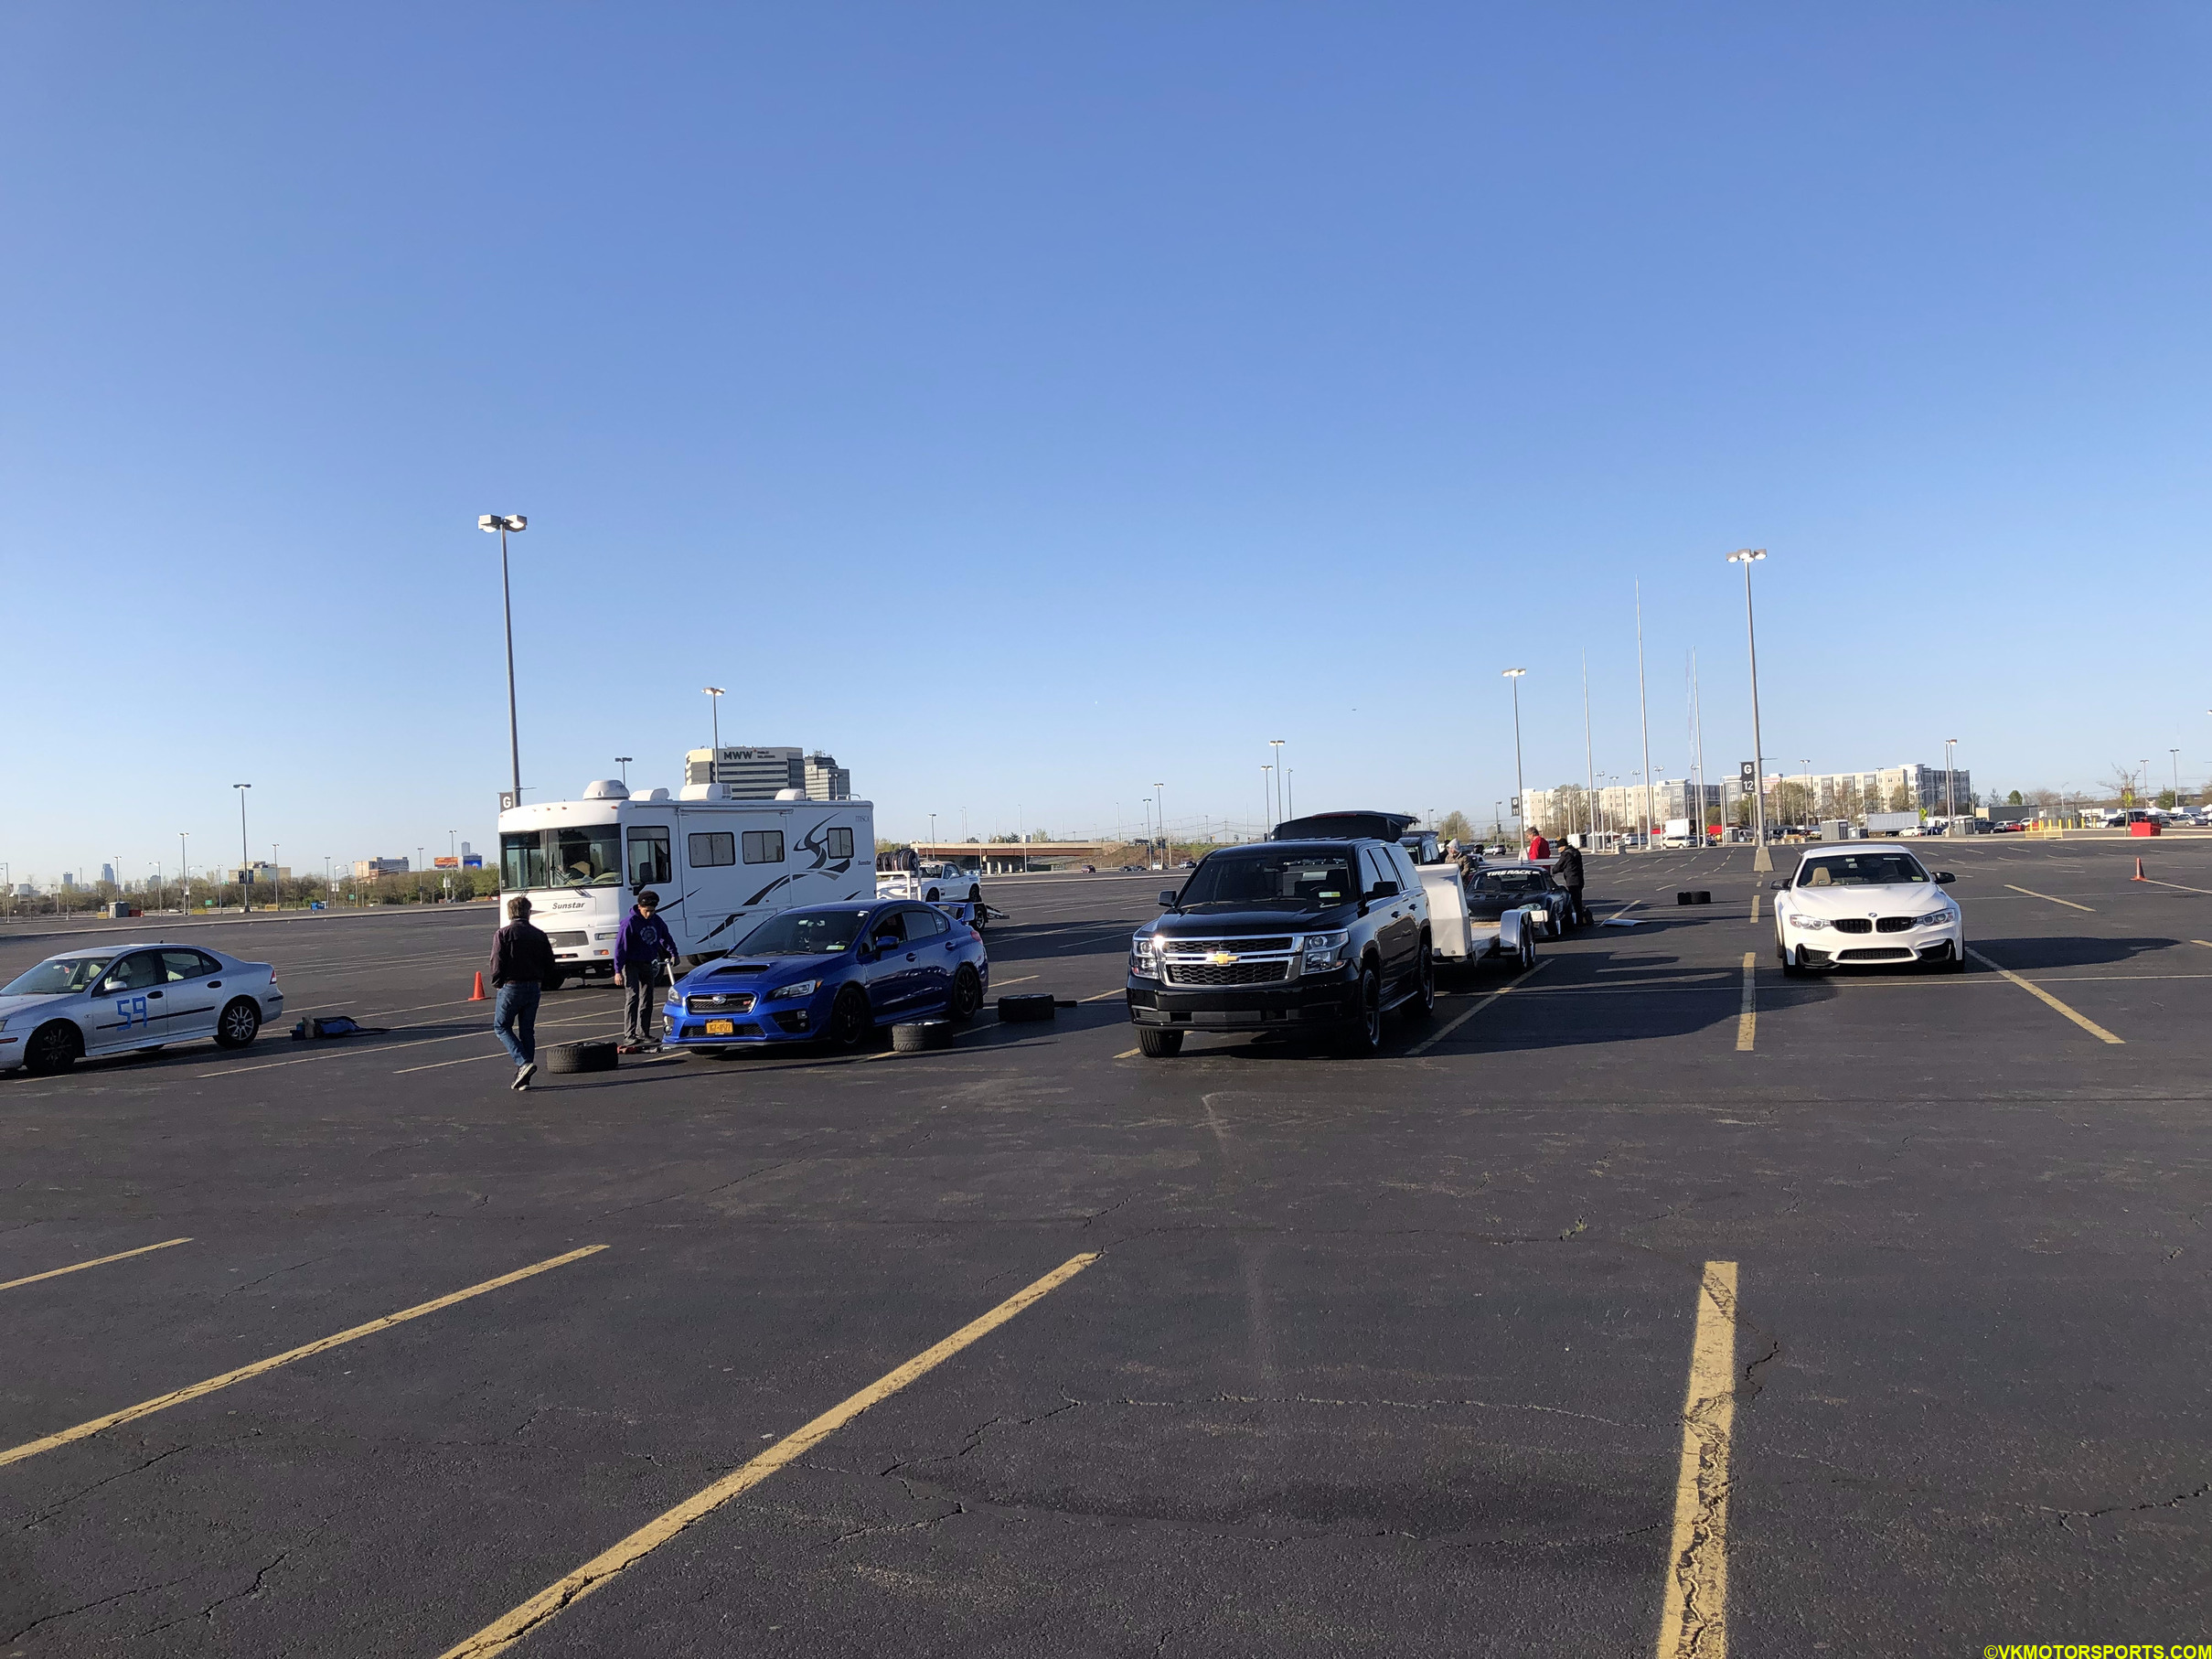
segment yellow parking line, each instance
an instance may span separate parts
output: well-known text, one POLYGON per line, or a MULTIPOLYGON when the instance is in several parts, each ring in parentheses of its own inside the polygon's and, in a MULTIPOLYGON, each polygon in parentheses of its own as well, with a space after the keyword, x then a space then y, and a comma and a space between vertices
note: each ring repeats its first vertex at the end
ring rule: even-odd
POLYGON ((1126 1058, 1140 1056, 1141 1048, 1132 1048, 1121 1052, 1113 1056, 1116 1060, 1126 1058))
POLYGON ((1756 1025, 1756 952, 1747 952, 1744 957, 1742 995, 1736 1044, 1736 1052, 1750 1052, 1754 1050, 1756 1025))
POLYGON ((2192 939, 2190 942, 2198 946, 2212 948, 2212 941, 2208 941, 2200 939, 2192 939))
POLYGON ((1726 1527, 1733 1413, 1737 1272, 1735 1262, 1710 1261, 1704 1264, 1683 1419, 1683 1437, 1672 1539, 1657 1659, 1723 1659, 1726 1653, 1726 1527))
POLYGON ((1749 919, 1751 923, 1756 925, 1760 920, 1760 908, 1763 894, 1754 893, 1752 897, 1749 919))
POLYGON ((1407 1057, 1422 1054, 1503 996, 1517 989, 1547 966, 1550 958, 1546 958, 1540 960, 1498 990, 1483 998, 1428 1037, 1407 1051, 1407 1057))
POLYGON ((470 1637, 448 1649, 441 1659, 482 1659, 502 1652, 529 1632, 743 1492, 766 1480, 875 1404, 880 1403, 1054 1290, 1100 1258, 1096 1252, 1074 1257, 958 1331, 853 1395, 679 1504, 470 1637))
POLYGON ((1126 997, 1127 993, 1126 988, 1117 988, 1079 1000, 1085 1003, 1099 1001, 1126 997))
POLYGON ((2091 1021, 2038 986, 2019 975, 1998 965, 1978 951, 1969 947, 1966 954, 1999 974, 2007 980, 2020 987, 2106 1044, 2121 1045, 2124 1041, 2091 1021))
POLYGON ((2004 883, 2005 887, 2010 891, 2088 912, 2093 912, 2093 907, 2021 887, 2011 883, 2004 883))
POLYGON ((31 1275, 0 1283, 0 1290, 5 1290, 189 1242, 192 1238, 186 1236, 176 1238, 31 1275))
POLYGON ((29 1442, 0 1452, 0 1466, 5 1466, 176 1405, 182 1404, 269 1371, 602 1251, 605 1245, 585 1247, 389 1315, 29 1442))

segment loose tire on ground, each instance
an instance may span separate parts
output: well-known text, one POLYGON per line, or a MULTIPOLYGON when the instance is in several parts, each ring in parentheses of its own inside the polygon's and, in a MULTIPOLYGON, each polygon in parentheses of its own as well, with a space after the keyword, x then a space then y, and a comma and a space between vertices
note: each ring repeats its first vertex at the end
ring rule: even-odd
POLYGON ((892 1028, 892 1048, 895 1053, 915 1053, 944 1048, 950 1040, 953 1029, 950 1022, 942 1019, 898 1023, 892 1028))
POLYGON ((1138 1034, 1139 1050, 1142 1055, 1154 1058, 1176 1056, 1181 1052, 1185 1033, 1180 1031, 1140 1028, 1138 1034))
POLYGON ((215 1040, 219 1046, 229 1049, 240 1049, 250 1046, 258 1033, 262 1022, 259 1006, 249 998, 240 997, 232 1000, 222 1011, 217 1022, 215 1040))
POLYGON ((611 1040, 555 1044, 540 1051, 540 1068, 549 1074, 561 1075, 615 1070, 618 1065, 617 1044, 611 1040))
POLYGON ((1054 1018, 1055 1001, 1050 994, 1021 994, 1000 997, 998 1001, 999 1017, 1004 1022, 1023 1022, 1050 1021, 1054 1018))

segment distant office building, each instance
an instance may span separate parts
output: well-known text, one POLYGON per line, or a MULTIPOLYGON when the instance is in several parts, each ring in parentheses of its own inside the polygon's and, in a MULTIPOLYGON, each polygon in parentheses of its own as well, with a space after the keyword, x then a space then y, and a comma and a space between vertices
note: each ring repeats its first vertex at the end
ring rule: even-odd
POLYGON ((263 861, 257 861, 249 865, 230 868, 224 879, 233 883, 262 886, 293 880, 291 867, 274 865, 263 861))
POLYGON ((370 880, 382 875, 408 873, 410 867, 409 862, 403 858, 390 859, 376 858, 367 860, 356 861, 353 867, 354 880, 370 880))
POLYGON ((717 750, 702 748, 687 752, 685 778, 686 786, 721 784, 736 798, 770 799, 782 790, 806 788, 804 753, 796 746, 726 746, 717 750))
POLYGON ((835 758, 818 751, 807 755, 804 762, 803 787, 808 800, 825 801, 849 799, 851 795, 850 770, 836 764, 835 758))
POLYGON ((113 884, 116 879, 114 869, 111 863, 103 863, 101 868, 101 881, 105 883, 113 884))
POLYGON ((61 889, 66 892, 72 892, 76 890, 77 884, 73 872, 64 872, 61 876, 60 881, 61 889))

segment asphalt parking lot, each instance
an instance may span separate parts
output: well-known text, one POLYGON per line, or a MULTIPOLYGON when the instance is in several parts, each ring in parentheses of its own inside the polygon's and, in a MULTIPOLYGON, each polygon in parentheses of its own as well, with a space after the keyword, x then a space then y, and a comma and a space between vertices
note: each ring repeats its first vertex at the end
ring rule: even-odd
MULTIPOLYGON (((1138 1059, 1118 998, 1128 926, 1150 915, 1158 875, 996 882, 992 987, 1077 1000, 1049 1026, 982 1024, 939 1054, 646 1060, 516 1093, 469 983, 494 926, 490 909, 199 924, 186 937, 278 964, 292 1017, 338 1011, 394 1030, 354 1044, 188 1049, 0 1083, 0 1651, 12 1654, 1619 1654, 1939 1653, 2018 1643, 2212 1640, 2212 1344, 2207 1338, 2212 840, 2034 842, 1918 842, 1956 883, 1976 960, 1967 972, 1782 979, 1747 848, 1591 861, 1592 908, 1643 919, 1544 946, 1531 975, 1482 974, 1366 1062, 1273 1041, 1200 1036, 1174 1061, 1138 1059)), ((573 988, 547 999, 540 1041, 614 1032, 617 992, 573 988)), ((74 942, 0 935, 7 974, 74 942)))

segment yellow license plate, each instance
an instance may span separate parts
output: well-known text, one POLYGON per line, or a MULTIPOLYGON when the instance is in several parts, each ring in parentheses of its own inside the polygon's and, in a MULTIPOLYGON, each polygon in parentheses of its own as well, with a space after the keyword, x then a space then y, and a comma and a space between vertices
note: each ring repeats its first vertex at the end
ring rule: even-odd
POLYGON ((711 1036, 733 1034, 734 1023, 729 1020, 711 1020, 706 1022, 705 1029, 706 1034, 711 1036))

